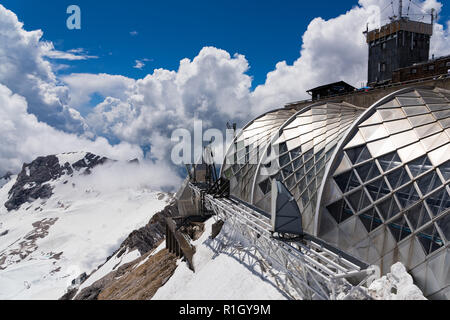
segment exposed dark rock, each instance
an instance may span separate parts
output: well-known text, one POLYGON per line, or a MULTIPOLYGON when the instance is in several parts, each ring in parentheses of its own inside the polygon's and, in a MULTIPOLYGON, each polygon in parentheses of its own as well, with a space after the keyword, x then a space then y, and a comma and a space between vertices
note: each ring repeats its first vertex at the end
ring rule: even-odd
POLYGON ((215 239, 215 238, 220 232, 224 224, 224 221, 220 220, 216 221, 211 227, 211 239, 215 239))
POLYGON ((95 155, 88 152, 84 158, 72 164, 66 162, 62 167, 59 163, 58 156, 52 155, 37 158, 29 164, 24 164, 19 174, 15 183, 9 191, 9 198, 5 205, 8 211, 16 210, 25 203, 33 201, 37 199, 47 199, 51 197, 53 193, 52 187, 49 184, 50 181, 55 180, 64 175, 72 175, 74 171, 79 171, 85 169, 84 173, 87 174, 91 173, 91 169, 98 165, 103 164, 109 160, 108 158, 95 155))
MULTIPOLYGON (((146 300, 151 299, 158 289, 165 284, 175 271, 177 257, 173 254, 168 252, 167 249, 164 249, 149 258, 150 252, 143 256, 118 268, 118 269, 109 273, 109 274, 93 283, 92 285, 84 289, 73 298, 76 300, 146 300)), ((69 291, 63 298, 70 298, 69 291)))
POLYGON ((10 230, 6 230, 0 233, 0 237, 3 236, 7 235, 9 231, 10 230))
POLYGON ((77 288, 74 288, 69 290, 60 298, 58 299, 60 300, 72 300, 75 295, 76 294, 78 290, 77 288))
POLYGON ((9 171, 4 175, 5 176, 0 177, 0 181, 2 179, 6 181, 7 181, 11 180, 11 176, 14 174, 9 171))
POLYGON ((89 172, 90 174, 90 169, 91 169, 99 165, 101 165, 107 162, 108 161, 115 161, 109 159, 105 157, 101 157, 91 153, 87 153, 85 157, 82 159, 78 161, 73 164, 72 165, 73 168, 78 171, 83 168, 86 168, 85 173, 89 172))
POLYGON ((17 255, 20 257, 20 260, 24 260, 26 258, 32 253, 38 249, 37 240, 45 238, 49 234, 49 230, 56 222, 59 218, 44 218, 44 219, 37 221, 32 224, 33 229, 29 232, 22 238, 20 238, 13 244, 9 246, 7 250, 0 252, 0 270, 4 270, 6 267, 5 263, 8 256, 17 255))
MULTIPOLYGON (((118 250, 115 251, 111 256, 106 259, 105 263, 108 261, 117 253, 119 258, 127 249, 130 251, 137 249, 140 253, 142 258, 158 246, 165 237, 166 217, 178 215, 178 210, 174 200, 162 210, 154 214, 146 226, 134 231, 123 241, 118 250)), ((95 282, 90 286, 84 289, 76 295, 75 299, 86 300, 94 300, 98 299, 100 294, 108 287, 112 285, 115 279, 124 273, 131 264, 130 262, 113 271, 101 279, 95 282)), ((72 299, 75 295, 69 291, 59 299, 72 299)))
POLYGON ((78 285, 85 281, 87 279, 87 275, 86 273, 82 273, 82 274, 77 277, 78 278, 73 279, 71 283, 73 284, 71 285, 78 285))
POLYGON ((139 229, 134 231, 125 239, 121 245, 120 249, 116 251, 113 255, 118 251, 120 255, 124 253, 127 247, 131 251, 135 249, 138 249, 141 255, 146 253, 156 247, 156 246, 165 236, 166 221, 165 220, 166 217, 178 215, 177 207, 173 202, 165 207, 162 211, 158 212, 152 217, 147 225, 139 229))

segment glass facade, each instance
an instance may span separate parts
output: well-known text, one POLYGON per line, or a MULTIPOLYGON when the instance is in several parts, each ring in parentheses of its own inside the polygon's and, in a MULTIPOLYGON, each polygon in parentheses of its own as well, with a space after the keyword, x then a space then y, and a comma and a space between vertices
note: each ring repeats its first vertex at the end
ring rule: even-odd
POLYGON ((317 191, 321 184, 326 165, 331 158, 332 153, 337 143, 355 120, 364 110, 349 104, 326 103, 309 107, 298 112, 280 127, 272 142, 263 155, 256 175, 252 195, 252 204, 268 212, 271 212, 271 196, 270 191, 271 179, 275 178, 283 183, 294 197, 302 213, 302 223, 304 231, 312 233, 314 228, 313 223, 317 200, 317 191))
POLYGON ((344 103, 316 104, 296 112, 288 109, 266 114, 250 123, 235 139, 236 149, 230 148, 225 160, 245 159, 242 164, 224 166, 222 175, 231 180, 232 194, 268 212, 271 204, 271 179, 277 179, 285 185, 299 205, 305 230, 368 263, 379 265, 385 274, 395 261, 401 261, 408 269, 427 297, 439 299, 450 299, 450 184, 450 92, 442 89, 409 88, 401 90, 388 96, 366 110, 344 103), (251 161, 255 147, 259 156, 251 161))
POLYGON ((237 134, 227 152, 220 174, 230 180, 230 194, 250 203, 251 184, 255 175, 256 169, 261 157, 261 152, 269 143, 279 127, 295 113, 295 110, 284 109, 280 109, 265 114, 249 123, 237 134))
POLYGON ((400 261, 406 265, 427 296, 450 298, 449 238, 447 223, 449 219, 450 193, 448 170, 450 170, 450 115, 449 92, 444 90, 410 89, 393 95, 371 108, 356 122, 336 153, 326 179, 316 213, 316 235, 369 263, 380 265, 383 272, 387 272, 394 262, 400 261), (429 261, 441 261, 441 265, 429 261))

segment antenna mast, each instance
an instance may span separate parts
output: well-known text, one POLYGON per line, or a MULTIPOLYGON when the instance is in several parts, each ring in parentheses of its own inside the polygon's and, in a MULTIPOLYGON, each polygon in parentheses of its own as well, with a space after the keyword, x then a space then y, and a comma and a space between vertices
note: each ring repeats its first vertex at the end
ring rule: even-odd
POLYGON ((399 0, 399 11, 398 16, 399 14, 399 19, 403 18, 402 17, 403 5, 403 1, 401 0, 399 0))

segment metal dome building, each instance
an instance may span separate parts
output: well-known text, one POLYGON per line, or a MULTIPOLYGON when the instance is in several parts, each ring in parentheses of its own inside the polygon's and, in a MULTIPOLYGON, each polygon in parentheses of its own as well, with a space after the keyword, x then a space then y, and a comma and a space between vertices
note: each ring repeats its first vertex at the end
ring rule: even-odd
POLYGON ((437 88, 406 88, 389 95, 366 109, 346 103, 322 103, 314 104, 300 110, 282 109, 267 113, 251 122, 236 136, 225 157, 220 175, 230 181, 230 194, 270 214, 272 179, 281 182, 295 199, 301 214, 303 230, 352 255, 368 263, 380 266, 382 273, 386 273, 394 262, 402 261, 426 296, 432 299, 450 299, 450 185, 450 91, 437 88))

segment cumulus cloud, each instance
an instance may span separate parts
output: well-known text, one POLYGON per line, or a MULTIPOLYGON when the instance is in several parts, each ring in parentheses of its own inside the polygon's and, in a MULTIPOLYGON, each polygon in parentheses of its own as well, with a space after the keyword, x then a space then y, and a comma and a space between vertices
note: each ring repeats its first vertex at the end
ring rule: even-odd
POLYGON ((90 107, 86 108, 86 104, 90 102, 92 94, 98 94, 103 97, 110 97, 125 100, 131 95, 133 87, 135 84, 135 80, 120 75, 98 74, 93 74, 80 73, 76 74, 72 74, 63 76, 60 78, 69 89, 68 98, 68 104, 71 108, 76 109, 83 113, 86 113, 90 111, 90 107))
POLYGON ((106 163, 105 165, 95 168, 89 176, 82 176, 75 177, 75 181, 78 186, 85 189, 90 188, 107 192, 132 188, 149 188, 153 190, 160 190, 170 192, 176 192, 182 181, 182 180, 168 163, 155 163, 151 161, 145 160, 138 163, 140 164, 123 162, 106 163))
POLYGON ((82 132, 86 129, 83 120, 77 112, 66 106, 68 95, 68 88, 61 85, 53 72, 51 65, 45 58, 51 51, 48 42, 40 41, 43 34, 41 30, 27 31, 23 29, 23 23, 19 22, 17 17, 12 11, 8 10, 0 4, 0 83, 9 87, 12 91, 25 97, 28 102, 28 111, 36 116, 39 120, 61 129, 74 132, 82 132))
POLYGON ((24 162, 30 161, 39 156, 75 151, 89 151, 96 154, 107 156, 112 159, 127 160, 134 158, 143 158, 142 150, 138 147, 125 142, 112 146, 108 142, 105 138, 100 137, 95 140, 91 140, 77 136, 78 135, 63 132, 56 129, 43 122, 39 122, 35 116, 27 112, 27 103, 24 97, 12 93, 12 91, 5 86, 0 84, 0 119, 2 119, 2 126, 0 126, 0 135, 2 138, 0 145, 0 174, 8 171, 17 172, 21 167, 24 162))
POLYGON ((249 105, 249 97, 251 78, 244 73, 248 70, 248 63, 242 55, 231 56, 226 51, 211 47, 204 47, 193 60, 183 58, 177 71, 157 69, 143 79, 134 80, 118 76, 83 74, 73 74, 62 79, 69 87, 71 101, 83 102, 91 94, 95 92, 107 97, 102 103, 98 104, 86 118, 88 125, 96 134, 107 137, 111 140, 117 139, 141 145, 152 145, 151 156, 162 160, 170 147, 170 133, 177 128, 191 128, 195 119, 202 119, 206 127, 224 128, 227 120, 237 119, 245 120, 249 114, 249 105))

